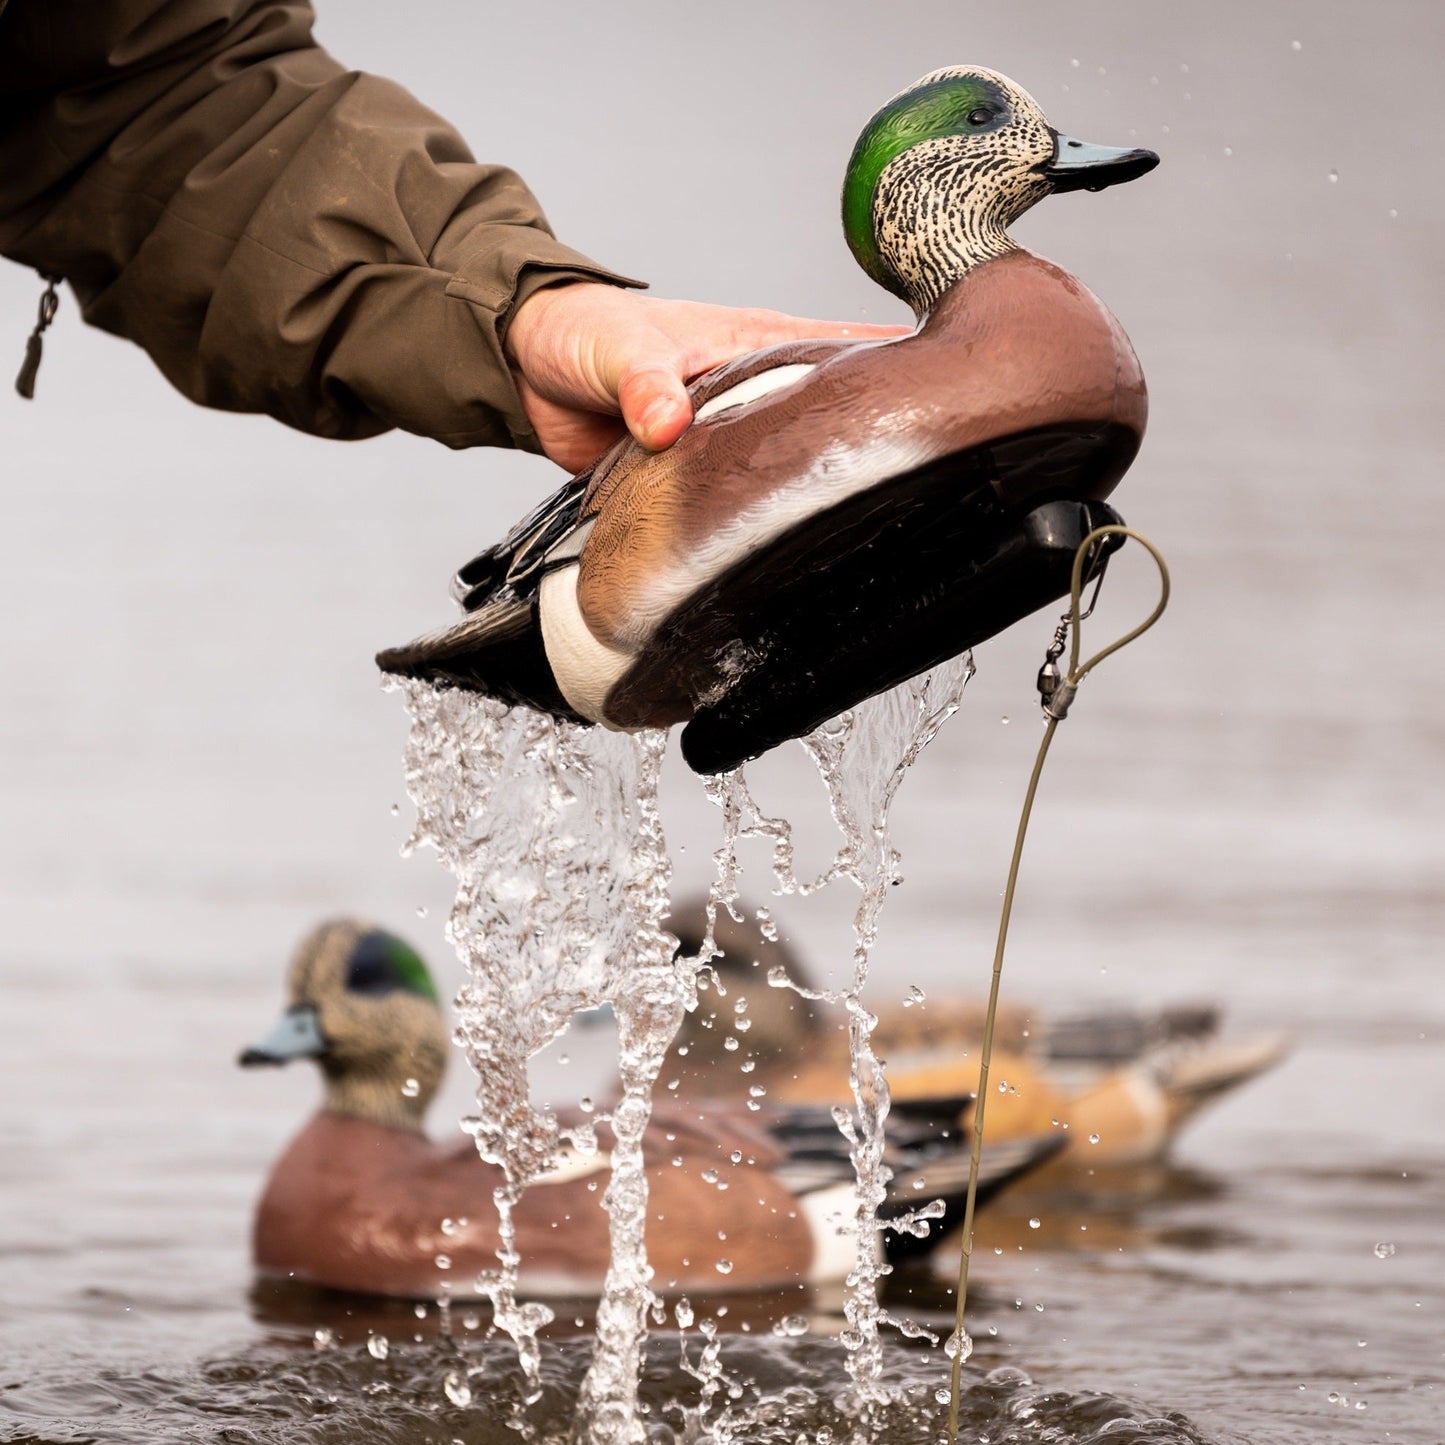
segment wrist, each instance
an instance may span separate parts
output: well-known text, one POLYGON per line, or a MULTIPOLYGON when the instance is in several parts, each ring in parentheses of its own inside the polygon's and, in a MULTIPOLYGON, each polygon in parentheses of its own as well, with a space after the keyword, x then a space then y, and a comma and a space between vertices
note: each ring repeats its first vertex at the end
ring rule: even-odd
POLYGON ((508 362, 514 366, 523 366, 524 361, 548 327, 558 307, 566 308, 576 305, 586 294, 616 289, 603 283, 581 280, 569 276, 546 282, 533 290, 515 305, 503 336, 503 349, 508 362))

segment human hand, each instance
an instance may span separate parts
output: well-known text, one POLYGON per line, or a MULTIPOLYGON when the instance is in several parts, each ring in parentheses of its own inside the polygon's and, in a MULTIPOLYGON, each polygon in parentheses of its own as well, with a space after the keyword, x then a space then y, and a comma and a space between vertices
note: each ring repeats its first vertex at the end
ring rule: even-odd
POLYGON ((515 370, 522 404, 548 458, 570 471, 580 471, 627 431, 645 447, 657 451, 675 442, 693 419, 686 383, 743 353, 783 342, 808 338, 884 338, 908 333, 911 327, 820 322, 768 311, 649 297, 604 283, 577 282, 542 288, 521 304, 506 333, 506 350, 515 370))

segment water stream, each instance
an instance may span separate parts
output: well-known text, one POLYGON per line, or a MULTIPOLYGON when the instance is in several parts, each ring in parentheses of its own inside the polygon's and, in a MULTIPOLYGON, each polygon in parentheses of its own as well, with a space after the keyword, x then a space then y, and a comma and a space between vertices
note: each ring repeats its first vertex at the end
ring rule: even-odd
POLYGON ((498 1270, 476 1284, 493 1305, 496 1326, 514 1338, 523 1370, 522 1409, 536 1401, 541 1390, 539 1331, 554 1318, 547 1305, 519 1301, 513 1211, 527 1185, 552 1166, 562 1144, 583 1155, 600 1147, 591 1125, 561 1129, 554 1112, 533 1105, 528 1062, 567 1027, 575 1013, 610 1002, 618 1019, 620 1098, 610 1113, 612 1178, 605 1198, 611 1229, 611 1261, 597 1320, 595 1357, 582 1391, 579 1418, 590 1439, 621 1442, 638 1439, 636 1391, 647 1308, 653 1303, 643 1237, 647 1189, 641 1149, 656 1075, 690 994, 691 967, 674 959, 675 940, 663 930, 670 872, 656 804, 663 734, 622 735, 577 726, 459 692, 406 683, 402 688, 413 723, 406 751, 407 786, 418 813, 409 848, 431 845, 458 881, 447 933, 467 969, 456 1036, 476 1075, 477 1113, 464 1121, 483 1158, 503 1169, 506 1182, 495 1194, 502 1236, 498 1270))
MULTIPOLYGON (((539 1333, 554 1317, 547 1305, 519 1300, 513 1211, 526 1188, 555 1163, 560 1148, 594 1154, 600 1146, 592 1124, 567 1128, 531 1098, 528 1063, 583 1011, 610 1003, 618 1025, 618 1099, 603 1119, 612 1130, 611 1176, 605 1200, 612 1254, 597 1315, 592 1363, 579 1393, 576 1437, 609 1445, 646 1441, 637 1395, 650 1310, 659 1308, 644 1244, 647 1192, 642 1147, 658 1074, 685 1010, 696 1005, 698 975, 712 955, 711 932, 697 958, 675 957, 675 940, 665 929, 671 871, 657 803, 665 734, 625 735, 576 726, 460 692, 399 683, 413 724, 406 750, 406 780, 418 817, 408 848, 432 846, 458 883, 446 933, 467 969, 455 1037, 476 1074, 476 1113, 463 1121, 483 1157, 501 1168, 506 1182, 494 1192, 502 1239, 497 1266, 474 1285, 493 1304, 495 1325, 514 1340, 523 1376, 513 1420, 520 1429, 543 1391, 539 1333)), ((813 995, 847 1010, 854 1108, 835 1111, 856 1171, 855 1265, 848 1279, 843 1332, 851 1389, 845 1394, 861 1439, 870 1434, 875 1410, 891 1401, 883 1379, 878 1286, 885 1273, 877 1214, 890 1176, 883 1159, 889 1099, 886 1077, 870 1043, 875 1020, 860 1001, 883 902, 900 873, 888 832, 889 811, 906 771, 959 703, 973 663, 966 657, 841 716, 802 742, 819 772, 842 841, 822 874, 805 881, 796 877, 791 823, 759 809, 742 769, 704 784, 724 819, 709 907, 738 913, 738 844, 748 838, 768 841, 777 893, 813 893, 843 878, 858 887, 851 976, 846 987, 813 995)), ((691 1428, 699 1429, 720 1381, 719 1342, 704 1320, 702 1356, 685 1368, 701 1385, 691 1428)), ((714 1439, 727 1438, 726 1407, 710 1427, 714 1439)))

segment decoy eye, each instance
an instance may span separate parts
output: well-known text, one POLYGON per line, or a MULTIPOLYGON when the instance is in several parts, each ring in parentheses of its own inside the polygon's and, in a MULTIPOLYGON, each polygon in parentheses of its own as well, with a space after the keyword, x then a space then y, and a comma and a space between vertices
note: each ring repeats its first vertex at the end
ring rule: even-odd
POLYGON ((994 113, 990 108, 980 107, 969 112, 967 119, 970 124, 976 126, 983 126, 994 117, 994 113))

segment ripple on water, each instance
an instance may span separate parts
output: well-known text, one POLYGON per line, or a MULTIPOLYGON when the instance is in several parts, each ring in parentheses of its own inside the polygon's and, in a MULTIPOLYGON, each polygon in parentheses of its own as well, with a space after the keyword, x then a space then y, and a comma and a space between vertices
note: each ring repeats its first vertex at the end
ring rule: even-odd
MULTIPOLYGON (((500 1445, 520 1438, 509 1422, 522 1378, 515 1351, 499 1344, 397 1344, 383 1361, 373 1358, 362 1343, 318 1351, 308 1341, 304 1349, 274 1343, 178 1371, 94 1372, 80 1378, 8 1383, 0 1392, 0 1437, 36 1445, 74 1445, 94 1441, 141 1445, 165 1439, 212 1440, 232 1445, 339 1445, 365 1439, 369 1445, 500 1445), (457 1405, 459 1380, 465 1380, 471 1403, 457 1405)), ((864 1427, 839 1389, 846 1377, 842 1346, 826 1340, 729 1337, 723 1349, 724 1384, 704 1421, 697 1418, 697 1380, 687 1371, 703 1346, 699 1337, 670 1335, 650 1340, 639 1398, 652 1445, 704 1440, 752 1445, 845 1445, 933 1445, 946 1431, 947 1407, 936 1398, 943 1375, 937 1354, 890 1343, 883 1351, 881 1380, 888 1401, 864 1427)), ((1011 1366, 968 1371, 960 1415, 960 1441, 1011 1445, 1215 1445, 1184 1417, 1110 1394, 1048 1389, 1011 1366)), ((529 1413, 527 1438, 539 1445, 569 1445, 578 1394, 591 1354, 585 1341, 549 1344, 542 1353, 542 1395, 529 1413)))

